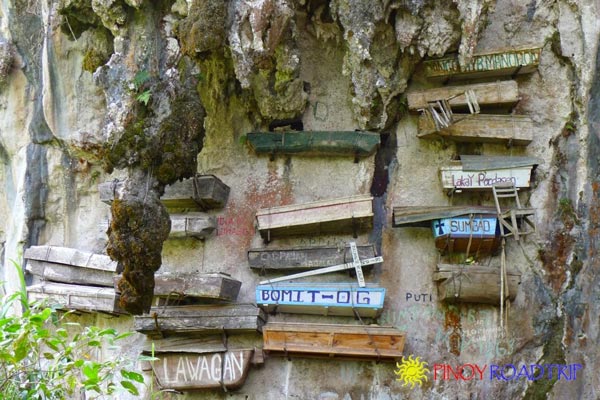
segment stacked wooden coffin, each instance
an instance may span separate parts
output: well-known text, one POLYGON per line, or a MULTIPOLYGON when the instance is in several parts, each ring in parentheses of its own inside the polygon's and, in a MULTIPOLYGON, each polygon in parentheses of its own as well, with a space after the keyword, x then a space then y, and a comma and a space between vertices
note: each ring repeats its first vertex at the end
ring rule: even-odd
POLYGON ((42 282, 27 287, 28 296, 31 301, 42 300, 65 309, 94 312, 104 312, 118 314, 125 312, 119 307, 119 297, 113 286, 113 282, 117 274, 118 265, 107 256, 65 247, 49 246, 33 246, 25 250, 26 270, 42 282))

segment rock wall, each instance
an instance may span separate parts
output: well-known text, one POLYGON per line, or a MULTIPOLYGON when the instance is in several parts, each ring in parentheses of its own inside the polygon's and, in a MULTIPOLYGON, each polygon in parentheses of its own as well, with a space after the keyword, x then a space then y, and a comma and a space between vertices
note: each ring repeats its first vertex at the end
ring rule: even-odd
MULTIPOLYGON (((39 1, 11 0, 0 4, 0 220, 0 255, 3 277, 9 287, 16 282, 10 260, 21 262, 23 249, 38 243, 106 253, 110 207, 100 202, 97 183, 127 177, 133 185, 152 176, 156 196, 165 184, 196 172, 216 175, 232 189, 226 208, 208 212, 218 218, 218 231, 206 240, 165 240, 160 271, 223 271, 244 282, 237 302, 254 302, 254 287, 262 278, 248 267, 246 250, 265 246, 255 228, 255 212, 260 208, 368 193, 375 195, 374 229, 357 237, 357 243, 375 243, 385 262, 366 274, 366 279, 387 289, 385 308, 378 322, 406 331, 405 352, 433 364, 582 364, 577 380, 557 379, 473 380, 432 379, 412 388, 397 381, 393 363, 269 357, 263 367, 252 369, 242 389, 228 393, 217 390, 186 394, 177 398, 296 399, 599 398, 598 367, 600 264, 597 260, 600 217, 600 131, 598 3, 587 0, 561 0, 554 2, 499 0, 409 1, 321 0, 185 1, 81 0, 39 1), (392 206, 494 204, 490 193, 445 195, 437 170, 458 154, 527 155, 542 158, 531 190, 521 196, 536 210, 537 233, 520 242, 507 243, 507 263, 522 273, 522 283, 509 312, 507 337, 499 335, 498 306, 439 303, 432 273, 439 259, 429 229, 391 227, 392 206), (535 137, 529 147, 428 141, 417 138, 417 115, 407 113, 405 92, 439 85, 425 79, 421 59, 458 51, 461 64, 467 63, 473 53, 524 47, 542 47, 538 71, 516 77, 521 99, 513 112, 532 117, 535 137), (355 163, 352 158, 283 156, 257 158, 244 143, 244 134, 282 120, 302 121, 304 130, 373 130, 383 135, 379 153, 355 163), (186 156, 165 144, 191 142, 199 152, 196 165, 182 162, 174 172, 158 172, 186 156), (433 301, 416 301, 406 294, 428 294, 433 301), (204 118, 201 124, 181 122, 190 116, 204 118), (203 138, 182 134, 187 126, 203 138), (460 333, 458 348, 452 333, 460 333)), ((353 240, 352 235, 311 235, 275 241, 277 246, 337 245, 353 240)), ((277 314, 271 321, 359 323, 351 318, 277 314)), ((133 318, 87 315, 82 321, 129 330, 133 318)), ((134 334, 124 351, 134 359, 140 352, 144 336, 134 334)), ((346 274, 335 274, 315 281, 349 281, 346 274)), ((262 337, 251 335, 238 339, 262 347, 262 337)))

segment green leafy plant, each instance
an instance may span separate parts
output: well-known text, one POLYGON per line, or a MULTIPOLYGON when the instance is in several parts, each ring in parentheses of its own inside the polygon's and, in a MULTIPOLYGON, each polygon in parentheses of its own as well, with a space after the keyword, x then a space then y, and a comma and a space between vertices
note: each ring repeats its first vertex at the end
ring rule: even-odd
POLYGON ((93 326, 82 326, 78 323, 69 321, 69 313, 62 313, 42 303, 32 303, 28 301, 24 278, 21 267, 13 262, 20 276, 20 288, 17 292, 3 296, 0 308, 0 391, 3 399, 60 399, 77 397, 81 392, 86 392, 86 398, 101 398, 108 395, 112 398, 120 392, 126 392, 133 395, 140 395, 136 383, 144 384, 144 376, 127 368, 134 362, 121 357, 116 357, 106 361, 99 361, 94 358, 102 349, 115 348, 117 342, 131 335, 131 331, 119 334, 114 328, 103 329, 93 326), (22 313, 14 312, 18 307, 22 307, 22 313))
POLYGON ((151 77, 148 71, 142 70, 137 72, 133 79, 133 85, 137 93, 136 100, 141 103, 147 106, 151 98, 152 94, 151 89, 145 89, 145 84, 149 81, 151 77))

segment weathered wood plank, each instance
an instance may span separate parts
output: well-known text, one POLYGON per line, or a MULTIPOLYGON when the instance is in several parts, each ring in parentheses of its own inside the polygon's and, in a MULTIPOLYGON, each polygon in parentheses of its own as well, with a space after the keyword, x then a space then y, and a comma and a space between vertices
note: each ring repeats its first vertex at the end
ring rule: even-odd
MULTIPOLYGON (((210 236, 217 226, 216 217, 199 212, 191 212, 184 214, 170 214, 171 224, 171 229, 169 233, 169 238, 172 239, 189 238, 204 239, 210 236)), ((101 222, 100 225, 104 231, 109 228, 110 222, 110 218, 101 222)))
POLYGON ((474 114, 454 114, 454 122, 446 128, 437 131, 432 120, 421 114, 418 121, 419 138, 428 139, 434 139, 439 138, 450 139, 459 142, 506 143, 524 146, 528 145, 533 139, 533 122, 529 117, 521 115, 474 114))
MULTIPOLYGON (((281 270, 312 269, 346 263, 352 261, 352 256, 347 245, 345 248, 335 247, 284 248, 276 249, 252 249, 248 251, 248 260, 250 268, 263 270, 281 270)), ((373 244, 357 246, 359 254, 361 259, 372 258, 377 255, 373 244)))
MULTIPOLYGON (((471 265, 438 264, 438 269, 433 276, 433 280, 438 283, 438 298, 443 301, 454 301, 492 304, 499 305, 501 284, 500 267, 487 267, 471 265)), ((516 296, 520 282, 521 273, 512 269, 507 269, 507 283, 508 291, 506 291, 508 300, 513 301, 516 296)))
POLYGON ((43 280, 66 283, 112 287, 114 278, 118 274, 108 271, 54 263, 30 259, 27 263, 26 270, 33 275, 38 276, 43 280))
POLYGON ((427 107, 429 102, 444 99, 450 99, 449 103, 453 108, 459 109, 468 107, 467 100, 464 92, 470 90, 474 91, 479 105, 510 106, 516 104, 519 100, 518 86, 516 81, 511 80, 494 82, 473 84, 468 85, 448 86, 437 88, 414 91, 407 93, 407 97, 409 109, 415 111, 427 107))
POLYGON ((256 303, 267 312, 275 312, 341 316, 353 316, 357 314, 363 317, 375 317, 382 312, 386 290, 382 288, 369 286, 365 287, 360 287, 354 284, 342 283, 319 284, 313 283, 288 283, 286 284, 278 284, 260 285, 256 287, 256 303))
POLYGON ((325 357, 336 357, 370 359, 393 359, 402 357, 405 338, 405 333, 391 327, 382 327, 374 325, 307 324, 303 323, 268 323, 263 328, 264 350, 269 353, 282 354, 294 354, 325 357))
POLYGON ((496 254, 500 247, 501 241, 500 228, 495 214, 485 215, 480 215, 464 216, 435 220, 433 220, 432 225, 436 248, 443 254, 450 253, 462 253, 468 250, 470 254, 487 255, 496 254))
POLYGON ((143 352, 147 354, 158 353, 195 353, 199 354, 217 352, 223 352, 227 350, 224 343, 222 335, 214 335, 212 336, 190 337, 181 337, 175 336, 152 340, 148 339, 144 342, 143 352))
POLYGON ((154 295, 162 297, 191 297, 225 301, 235 301, 238 295, 242 283, 223 273, 160 273, 155 276, 155 282, 154 295))
POLYGON ((30 301, 46 301, 52 305, 57 305, 61 308, 66 309, 85 311, 97 311, 120 314, 126 312, 119 307, 119 297, 112 288, 106 288, 58 283, 42 282, 42 283, 30 286, 27 289, 28 296, 30 301))
POLYGON ((497 213, 495 207, 471 206, 399 206, 393 208, 393 215, 392 219, 394 227, 420 227, 431 228, 431 220, 456 217, 473 214, 476 215, 493 214, 497 213))
POLYGON ((220 388, 236 389, 243 385, 248 373, 252 359, 253 349, 245 350, 231 350, 224 352, 218 352, 197 354, 185 353, 168 353, 155 355, 159 360, 152 363, 152 368, 160 389, 189 390, 220 388))
POLYGON ((117 271, 117 262, 113 261, 106 255, 97 254, 72 248, 53 246, 32 246, 25 250, 24 257, 26 259, 36 260, 68 265, 113 272, 117 271))
POLYGON ((448 56, 437 59, 425 60, 423 64, 425 76, 431 79, 463 78, 474 79, 485 77, 501 76, 530 73, 536 70, 540 62, 541 48, 532 48, 534 49, 508 50, 502 50, 480 54, 475 54, 467 65, 462 68, 459 64, 457 55, 448 56))
POLYGON ((163 333, 184 333, 207 334, 223 332, 252 332, 261 331, 262 326, 266 320, 266 316, 263 311, 251 304, 237 304, 220 306, 208 305, 175 306, 152 308, 150 314, 134 317, 134 330, 149 335, 159 335, 163 333))
POLYGON ((271 236, 296 235, 310 233, 327 233, 361 231, 371 228, 373 215, 372 203, 373 197, 362 195, 357 196, 299 204, 263 209, 259 210, 256 214, 258 228, 262 238, 269 240, 271 236))
POLYGON ((247 140, 252 150, 257 154, 280 154, 314 156, 338 156, 347 155, 357 157, 365 157, 373 154, 377 149, 380 143, 380 135, 376 133, 363 131, 289 131, 285 132, 251 132, 247 134, 247 140))
MULTIPOLYGON (((166 208, 177 209, 204 210, 224 207, 229 196, 230 188, 226 185, 214 175, 196 175, 195 177, 182 180, 169 185, 165 189, 165 193, 161 197, 161 201, 166 208)), ((124 181, 115 181, 111 182, 105 182, 98 185, 98 189, 101 201, 110 204, 114 198, 119 198, 124 186, 124 181)))

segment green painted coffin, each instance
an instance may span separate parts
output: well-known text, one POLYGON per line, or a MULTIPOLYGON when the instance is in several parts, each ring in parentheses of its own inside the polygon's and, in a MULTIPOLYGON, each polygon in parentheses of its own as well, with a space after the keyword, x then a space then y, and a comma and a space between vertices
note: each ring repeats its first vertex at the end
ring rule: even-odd
POLYGON ((375 153, 380 143, 380 134, 364 131, 289 131, 287 132, 251 132, 247 134, 247 141, 249 145, 256 154, 285 154, 322 156, 340 156, 345 155, 359 157, 365 157, 375 153))

